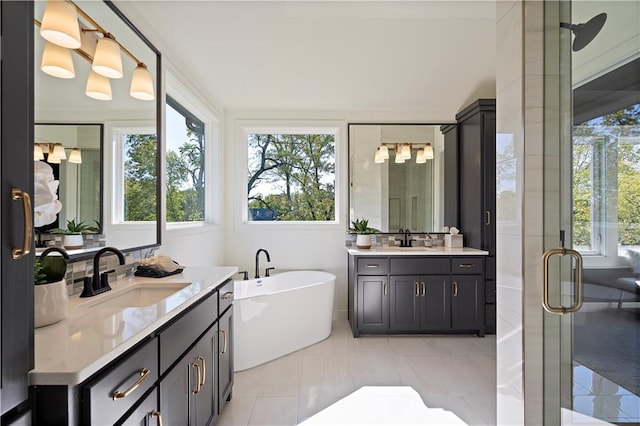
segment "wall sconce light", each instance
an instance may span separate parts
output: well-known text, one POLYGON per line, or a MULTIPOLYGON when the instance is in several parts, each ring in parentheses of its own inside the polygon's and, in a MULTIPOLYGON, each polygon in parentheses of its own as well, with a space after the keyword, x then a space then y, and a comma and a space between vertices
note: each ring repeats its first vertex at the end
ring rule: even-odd
POLYGON ((82 163, 82 159, 81 152, 79 149, 75 148, 76 149, 72 149, 67 160, 71 163, 80 164, 82 163))
POLYGON ((49 0, 46 5, 42 20, 42 24, 40 28, 40 35, 46 40, 56 45, 70 49, 76 49, 81 46, 81 42, 79 25, 76 13, 76 6, 65 0, 49 0))
POLYGON ((75 77, 75 72, 71 52, 71 50, 52 43, 46 40, 45 43, 41 63, 41 70, 46 73, 52 76, 65 79, 70 79, 75 77))
POLYGON ((35 144, 34 147, 34 161, 37 161, 44 160, 44 155, 42 147, 38 144, 35 144))
POLYGON ((374 158, 375 163, 384 163, 385 160, 389 158, 389 148, 392 148, 395 154, 394 162, 398 164, 404 163, 407 160, 411 160, 411 153, 414 148, 417 149, 416 156, 416 163, 421 164, 426 163, 426 161, 434 158, 434 153, 432 145, 429 143, 424 144, 408 143, 382 143, 376 150, 374 158))
POLYGON ((123 75, 122 52, 126 54, 136 65, 131 78, 130 95, 136 99, 148 101, 155 99, 155 93, 153 79, 145 64, 139 60, 110 33, 103 28, 85 12, 69 0, 48 0, 45 8, 42 23, 34 19, 34 23, 40 26, 40 33, 48 42, 43 53, 41 69, 52 76, 63 78, 73 78, 75 74, 69 50, 67 56, 62 50, 67 49, 74 49, 78 54, 91 63, 91 69, 85 93, 90 97, 100 100, 111 100, 112 96, 109 82, 96 78, 96 74, 101 76, 105 79, 121 79, 123 75), (86 37, 86 33, 97 33, 101 34, 96 43, 86 37), (79 21, 78 14, 82 20, 82 30, 79 21), (84 22, 88 23, 92 28, 85 27, 84 22), (93 43, 96 51, 92 51, 93 43), (51 42, 55 47, 48 46, 51 42))
POLYGON ((66 153, 64 147, 60 144, 54 144, 53 151, 50 155, 57 159, 62 160, 66 160, 67 158, 66 153))

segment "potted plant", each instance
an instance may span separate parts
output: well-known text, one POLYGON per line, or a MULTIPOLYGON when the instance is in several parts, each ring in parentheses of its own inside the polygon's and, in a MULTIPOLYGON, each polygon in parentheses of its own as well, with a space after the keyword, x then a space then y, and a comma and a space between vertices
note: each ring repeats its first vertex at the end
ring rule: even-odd
POLYGON ((75 219, 67 220, 67 225, 65 229, 57 228, 50 231, 51 233, 64 235, 63 246, 67 249, 77 249, 82 248, 84 243, 83 234, 92 233, 97 233, 100 228, 86 224, 82 221, 76 223, 75 219))
POLYGON ((349 232, 357 235, 356 242, 357 248, 364 249, 369 249, 371 246, 371 239, 370 234, 381 232, 378 229, 372 228, 368 226, 368 220, 363 218, 361 219, 357 218, 351 222, 351 227, 349 228, 349 232))
POLYGON ((66 281, 64 277, 66 273, 68 254, 62 249, 55 247, 44 250, 38 259, 34 262, 34 323, 35 327, 41 327, 58 322, 65 318, 67 314, 68 302, 68 295, 66 287, 66 281), (55 251, 62 255, 60 256, 48 256, 48 254, 55 251))

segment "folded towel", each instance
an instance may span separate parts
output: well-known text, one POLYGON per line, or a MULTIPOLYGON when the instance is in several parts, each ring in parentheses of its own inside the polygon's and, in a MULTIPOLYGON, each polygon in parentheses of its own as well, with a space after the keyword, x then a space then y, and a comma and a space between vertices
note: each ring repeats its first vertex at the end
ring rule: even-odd
POLYGON ((135 276, 145 277, 160 278, 181 273, 184 269, 176 269, 170 272, 159 269, 155 267, 141 265, 136 268, 136 270, 134 273, 135 276))
POLYGON ((154 267, 161 271, 168 272, 172 272, 176 270, 180 269, 180 273, 185 267, 185 266, 179 264, 167 256, 160 255, 140 260, 139 263, 140 265, 150 267, 154 267))

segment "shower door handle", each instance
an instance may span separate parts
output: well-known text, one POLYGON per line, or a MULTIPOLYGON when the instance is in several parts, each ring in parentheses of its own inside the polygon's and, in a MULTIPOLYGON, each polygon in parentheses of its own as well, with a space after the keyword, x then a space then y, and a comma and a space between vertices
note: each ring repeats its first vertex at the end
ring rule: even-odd
POLYGON ((562 314, 576 312, 581 308, 583 300, 583 282, 582 278, 583 268, 583 261, 582 257, 578 251, 572 249, 560 248, 546 250, 542 257, 543 271, 543 285, 542 304, 544 309, 550 313, 564 315, 562 314), (570 307, 558 306, 552 306, 549 301, 549 259, 557 255, 562 256, 569 255, 575 258, 575 277, 574 281, 575 295, 574 302, 570 307))

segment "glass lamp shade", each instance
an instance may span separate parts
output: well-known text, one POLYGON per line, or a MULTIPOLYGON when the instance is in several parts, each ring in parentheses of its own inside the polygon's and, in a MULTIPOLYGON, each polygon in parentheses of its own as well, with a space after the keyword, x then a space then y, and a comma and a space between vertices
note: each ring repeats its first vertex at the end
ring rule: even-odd
POLYGON ((421 150, 418 150, 416 156, 416 162, 417 164, 421 164, 426 163, 425 152, 422 148, 421 150))
POLYGON ((44 155, 42 147, 38 144, 35 144, 34 147, 34 161, 44 160, 44 155))
POLYGON ((433 147, 429 144, 427 144, 424 149, 424 155, 426 160, 429 160, 434 158, 434 152, 433 147))
POLYGON ((374 159, 375 163, 384 163, 385 160, 382 157, 382 156, 380 148, 379 147, 376 151, 374 159))
POLYGON ((109 79, 91 70, 89 74, 85 91, 86 95, 94 99, 101 100, 112 100, 112 94, 111 87, 109 79))
POLYGON ((66 160, 67 158, 65 150, 63 146, 57 143, 54 147, 53 151, 50 155, 49 158, 53 157, 60 160, 66 160))
POLYGON ((411 159, 411 146, 407 144, 408 145, 403 145, 402 147, 400 156, 404 158, 403 159, 407 160, 411 159))
POLYGON ((140 63, 133 72, 130 89, 130 95, 136 99, 148 101, 155 99, 153 79, 145 64, 140 63))
POLYGON ((46 5, 41 24, 40 31, 40 35, 46 40, 56 45, 70 49, 78 49, 81 45, 81 41, 79 25, 75 6, 71 3, 65 0, 48 0, 46 5))
POLYGON ((52 76, 65 79, 70 79, 75 77, 75 72, 71 52, 70 50, 47 41, 45 44, 42 56, 41 65, 41 70, 46 73, 52 76))
POLYGON ((405 160, 402 156, 397 154, 395 157, 395 163, 397 164, 401 164, 405 162, 405 160))
POLYGON ((389 159, 389 155, 388 148, 386 145, 382 145, 377 149, 379 149, 380 155, 383 160, 389 159))
POLYGON ((92 66, 92 70, 101 75, 108 78, 119 79, 123 77, 123 67, 120 46, 110 35, 106 35, 98 40, 92 66))
POLYGON ((82 163, 81 151, 78 149, 72 149, 69 155, 68 161, 71 163, 80 164, 82 163))

